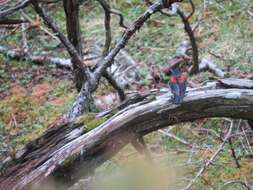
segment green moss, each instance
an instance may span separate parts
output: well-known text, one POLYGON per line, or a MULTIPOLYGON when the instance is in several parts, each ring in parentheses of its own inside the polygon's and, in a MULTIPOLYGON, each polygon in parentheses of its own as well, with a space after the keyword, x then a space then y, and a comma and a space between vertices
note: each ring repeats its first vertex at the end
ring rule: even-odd
POLYGON ((97 127, 101 124, 106 121, 106 118, 98 118, 97 119, 96 114, 92 113, 89 113, 85 115, 80 117, 76 120, 75 124, 83 125, 83 126, 85 130, 85 131, 89 131, 97 127))
POLYGON ((73 155, 68 158, 61 164, 62 168, 60 169, 65 170, 69 169, 73 166, 73 162, 76 161, 76 160, 79 156, 79 154, 75 154, 73 155))

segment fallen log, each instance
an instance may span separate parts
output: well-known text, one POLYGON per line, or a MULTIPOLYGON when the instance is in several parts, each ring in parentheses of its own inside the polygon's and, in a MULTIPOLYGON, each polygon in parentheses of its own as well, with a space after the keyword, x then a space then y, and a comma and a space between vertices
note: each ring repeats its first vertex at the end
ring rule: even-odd
MULTIPOLYGON (((221 117, 238 118, 248 120, 253 120, 253 89, 249 88, 245 89, 237 88, 226 79, 226 88, 221 87, 222 82, 217 85, 205 88, 189 90, 182 104, 178 105, 172 104, 170 100, 171 95, 169 93, 131 105, 125 108, 117 113, 109 119, 101 118, 97 118, 94 114, 83 116, 71 123, 49 129, 46 133, 26 146, 22 151, 17 152, 15 159, 5 164, 2 169, 2 173, 0 177, 0 189, 8 190, 11 189, 26 189, 35 184, 39 184, 49 177, 53 177, 57 180, 74 182, 80 177, 110 158, 114 155, 123 147, 139 135, 144 135, 167 126, 183 122, 191 122, 199 119, 213 117, 221 117), (234 88, 228 88, 230 84, 234 88)), ((240 82, 236 81, 237 87, 239 83, 244 86, 243 78, 240 82)), ((253 82, 248 80, 245 82, 253 82)))
MULTIPOLYGON (((38 65, 44 65, 48 64, 55 65, 60 68, 63 68, 69 70, 73 70, 73 66, 70 59, 69 58, 55 57, 48 55, 34 55, 30 52, 24 51, 24 49, 18 48, 11 48, 0 44, 0 54, 1 54, 9 58, 16 60, 26 60, 34 63, 38 65)), ((127 52, 123 49, 116 57, 114 61, 114 65, 112 65, 110 70, 111 70, 113 77, 119 83, 121 87, 124 87, 128 85, 134 81, 138 80, 140 77, 136 68, 137 64, 136 63, 131 56, 129 56, 127 52)), ((99 46, 95 46, 97 50, 98 51, 94 51, 90 54, 82 57, 85 65, 89 66, 94 66, 100 57, 100 51, 99 53, 100 48, 99 46)))

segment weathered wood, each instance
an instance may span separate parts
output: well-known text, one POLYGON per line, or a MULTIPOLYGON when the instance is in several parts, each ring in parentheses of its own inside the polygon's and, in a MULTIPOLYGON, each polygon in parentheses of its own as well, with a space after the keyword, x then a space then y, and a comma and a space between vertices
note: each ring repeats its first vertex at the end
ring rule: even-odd
POLYGON ((146 101, 131 105, 120 111, 98 127, 89 131, 91 123, 94 125, 92 118, 87 118, 57 127, 49 129, 43 136, 29 144, 16 160, 9 163, 9 165, 0 177, 0 189, 23 189, 34 183, 38 183, 50 176, 57 174, 61 179, 65 179, 62 171, 69 165, 68 169, 70 176, 66 176, 72 179, 76 179, 88 172, 90 168, 93 168, 101 164, 115 154, 125 145, 131 141, 138 135, 144 135, 155 130, 171 125, 182 122, 190 122, 198 119, 210 117, 222 117, 239 118, 249 120, 253 120, 253 90, 249 89, 236 89, 192 90, 188 92, 186 97, 181 105, 175 105, 171 103, 169 93, 156 98, 152 101, 146 101))
POLYGON ((247 79, 230 78, 229 78, 225 78, 227 79, 221 79, 217 80, 221 83, 222 86, 230 88, 240 88, 249 89, 253 89, 253 80, 247 79))
POLYGON ((27 52, 26 52, 22 49, 15 49, 0 45, 0 54, 2 54, 12 59, 23 60, 28 60, 37 64, 43 65, 46 64, 54 64, 57 66, 65 68, 71 70, 72 68, 72 64, 70 59, 61 58, 59 57, 55 57, 44 55, 31 55, 27 52))
POLYGON ((220 78, 224 78, 225 77, 225 73, 215 64, 211 61, 207 59, 203 58, 199 64, 199 71, 206 71, 206 70, 211 72, 212 73, 216 76, 220 78))

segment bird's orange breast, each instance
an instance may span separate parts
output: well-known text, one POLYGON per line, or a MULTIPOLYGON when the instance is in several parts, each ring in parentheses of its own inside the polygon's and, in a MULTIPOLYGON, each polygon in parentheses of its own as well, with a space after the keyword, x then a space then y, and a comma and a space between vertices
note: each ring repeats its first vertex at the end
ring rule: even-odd
POLYGON ((181 74, 178 79, 178 82, 181 84, 185 82, 186 80, 186 76, 183 74, 181 74))
POLYGON ((177 80, 175 76, 171 76, 173 77, 170 77, 170 82, 173 83, 177 83, 177 80))

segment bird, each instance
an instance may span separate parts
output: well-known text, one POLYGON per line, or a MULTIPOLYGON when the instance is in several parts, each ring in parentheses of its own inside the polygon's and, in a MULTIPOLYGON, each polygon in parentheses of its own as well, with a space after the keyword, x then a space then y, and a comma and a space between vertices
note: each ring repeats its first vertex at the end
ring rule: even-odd
POLYGON ((186 76, 182 70, 181 71, 178 67, 174 67, 170 69, 170 77, 169 84, 172 94, 173 94, 172 101, 175 104, 180 104, 182 102, 185 95, 187 85, 187 81, 186 76))
POLYGON ((179 57, 176 56, 168 61, 168 66, 162 68, 162 72, 167 76, 171 78, 169 80, 169 84, 171 91, 171 92, 173 95, 172 99, 172 103, 176 104, 180 104, 185 96, 187 85, 187 79, 186 74, 188 70, 189 65, 185 63, 185 58, 179 57))

